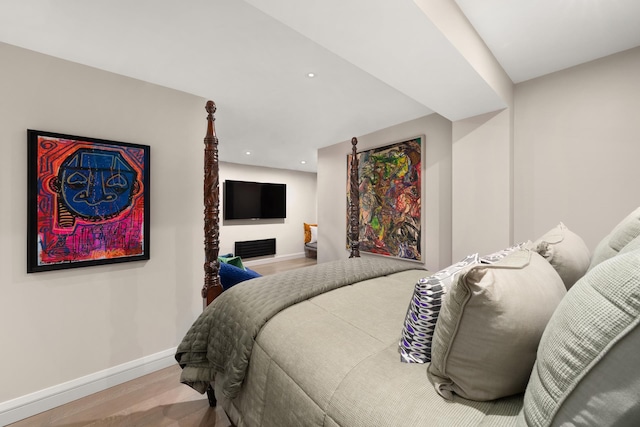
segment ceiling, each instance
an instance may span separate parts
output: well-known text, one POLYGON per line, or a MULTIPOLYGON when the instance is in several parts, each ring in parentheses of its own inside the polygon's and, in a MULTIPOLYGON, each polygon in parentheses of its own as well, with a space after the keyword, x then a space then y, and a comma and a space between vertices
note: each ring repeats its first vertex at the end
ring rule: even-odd
MULTIPOLYGON (((1 0, 0 5, 0 41, 214 100, 218 107, 216 124, 221 161, 315 172, 317 149, 435 112, 453 121, 504 108, 506 104, 439 28, 448 23, 434 22, 420 8, 431 0, 119 0, 1 0)), ((640 0, 439 0, 463 15, 477 32, 514 84, 640 45, 640 0)))

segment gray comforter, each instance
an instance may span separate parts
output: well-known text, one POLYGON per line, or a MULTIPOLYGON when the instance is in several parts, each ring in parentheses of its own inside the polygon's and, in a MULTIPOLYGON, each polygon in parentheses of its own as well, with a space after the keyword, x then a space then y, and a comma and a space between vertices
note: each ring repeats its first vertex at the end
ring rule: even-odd
POLYGON ((223 384, 216 384, 227 398, 232 399, 238 395, 243 382, 256 336, 264 324, 273 316, 282 310, 297 303, 340 287, 376 277, 416 268, 415 264, 386 258, 370 257, 336 261, 255 279, 239 284, 224 293, 205 309, 186 334, 176 352, 176 359, 182 368, 181 381, 201 393, 205 392, 210 382, 214 380, 217 373, 222 373, 223 384))

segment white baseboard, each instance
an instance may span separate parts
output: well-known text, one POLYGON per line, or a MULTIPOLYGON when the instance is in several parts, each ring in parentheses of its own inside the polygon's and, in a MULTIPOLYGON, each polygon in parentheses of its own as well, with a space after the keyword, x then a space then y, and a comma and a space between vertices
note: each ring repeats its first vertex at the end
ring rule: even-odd
POLYGON ((54 386, 7 401, 0 403, 0 427, 18 421, 89 395, 170 366, 177 363, 174 357, 176 348, 172 348, 110 368, 54 386))
POLYGON ((258 259, 244 261, 246 260, 242 259, 243 265, 250 267, 252 266, 265 264, 282 261, 300 258, 304 258, 305 256, 304 251, 299 253, 290 254, 286 255, 269 257, 265 257, 258 259))

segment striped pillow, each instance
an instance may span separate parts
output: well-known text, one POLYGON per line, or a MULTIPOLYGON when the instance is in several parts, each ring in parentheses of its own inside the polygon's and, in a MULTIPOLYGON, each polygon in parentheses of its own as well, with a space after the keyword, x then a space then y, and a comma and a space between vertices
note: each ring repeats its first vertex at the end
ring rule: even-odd
POLYGON ((420 279, 416 285, 409 305, 399 345, 399 350, 402 362, 411 363, 425 363, 431 361, 431 342, 443 297, 460 271, 466 267, 478 263, 478 254, 476 253, 465 258, 459 262, 428 277, 420 279))
POLYGON ((522 242, 499 251, 480 257, 479 262, 485 264, 493 264, 501 260, 513 252, 521 249, 526 247, 531 242, 527 241, 528 242, 522 242))

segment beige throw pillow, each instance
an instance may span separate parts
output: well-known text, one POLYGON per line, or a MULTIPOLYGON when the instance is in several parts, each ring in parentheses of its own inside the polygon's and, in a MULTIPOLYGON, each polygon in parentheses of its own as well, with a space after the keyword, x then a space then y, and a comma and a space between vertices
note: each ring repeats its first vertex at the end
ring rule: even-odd
POLYGON ((533 248, 554 267, 562 279, 567 290, 571 288, 577 280, 581 278, 589 268, 591 255, 589 250, 583 239, 575 233, 570 230, 561 222, 561 223, 546 233, 540 238, 534 242, 533 248))
POLYGON ((453 399, 453 393, 470 400, 485 401, 524 392, 535 360, 538 343, 544 329, 555 308, 566 293, 565 287, 560 277, 550 264, 534 251, 521 248, 495 264, 474 266, 461 274, 442 306, 434 334, 432 346, 432 360, 428 370, 437 392, 447 399, 453 399))

